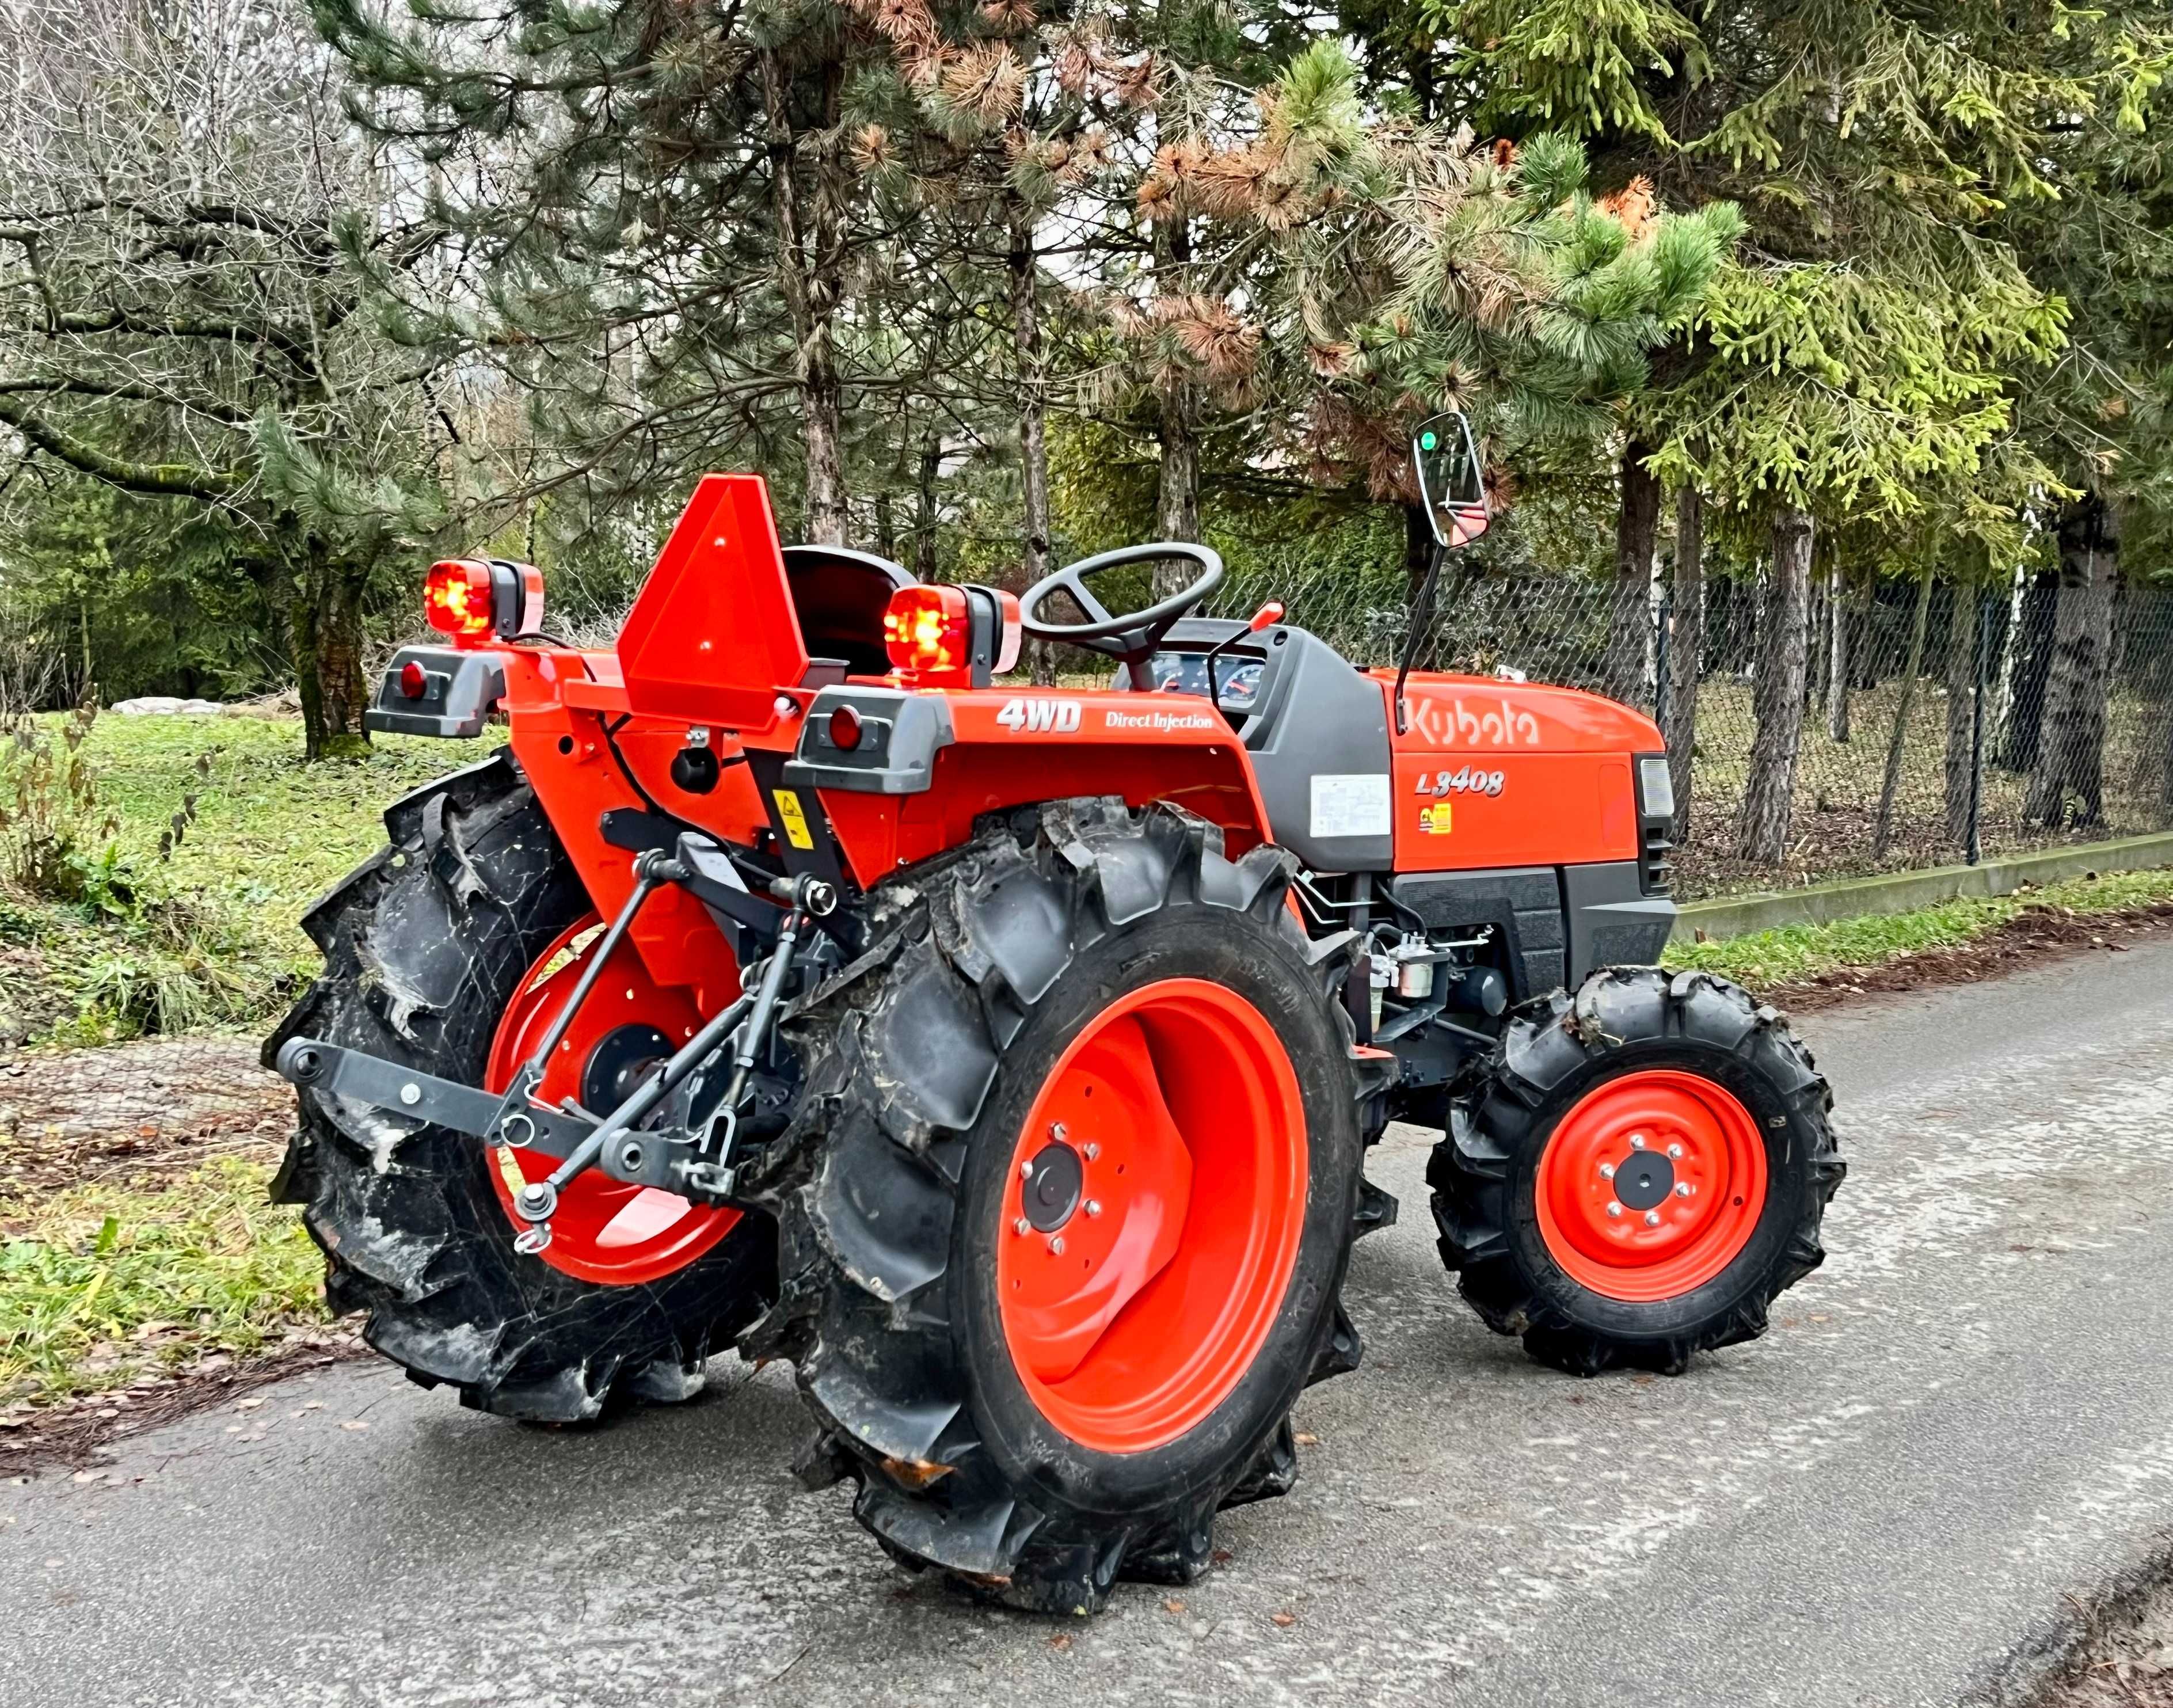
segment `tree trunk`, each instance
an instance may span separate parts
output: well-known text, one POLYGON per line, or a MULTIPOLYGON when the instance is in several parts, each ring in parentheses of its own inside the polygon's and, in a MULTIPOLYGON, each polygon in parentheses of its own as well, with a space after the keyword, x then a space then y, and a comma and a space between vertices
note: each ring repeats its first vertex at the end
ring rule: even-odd
POLYGON ((941 449, 939 434, 932 429, 925 432, 920 445, 915 491, 913 571, 921 581, 935 580, 938 570, 936 491, 941 465, 941 449))
POLYGON ((2066 816, 2068 795, 2074 797, 2074 822, 2095 825, 2103 817, 2103 750, 2106 730, 2113 588, 2118 565, 2119 528, 2117 513, 2093 494, 2068 507, 2062 515, 2059 533, 2061 561, 2053 639, 2038 754, 2025 804, 2025 820, 2044 826, 2057 824, 2066 816))
MULTIPOLYGON (((1046 430, 1046 378, 1041 337, 1035 224, 1032 211, 1022 199, 1009 197, 1009 246, 1007 260, 1016 370, 1024 536, 1023 572, 1027 586, 1042 579, 1049 571, 1053 531, 1046 430)), ((1054 683, 1054 654, 1048 643, 1037 641, 1031 645, 1031 680, 1043 687, 1054 683)))
POLYGON ((305 760, 348 757, 367 752, 369 744, 363 718, 371 698, 362 665, 365 643, 361 606, 364 576, 334 558, 321 541, 312 535, 304 547, 304 565, 295 581, 289 621, 292 658, 304 719, 305 760))
POLYGON ((1799 509, 1785 509, 1773 521, 1771 572, 1761 610, 1754 704, 1756 724, 1738 845, 1743 859, 1770 865, 1782 865, 1787 854, 1804 708, 1804 688, 1807 669, 1808 589, 1813 542, 1813 518, 1799 509))
POLYGON ((1831 569, 1828 575, 1829 643, 1825 671, 1827 729, 1830 740, 1837 744, 1847 744, 1850 739, 1850 698, 1848 633, 1845 601, 1845 577, 1838 563, 1831 569))
POLYGON ((1981 592, 1974 587, 1958 585, 1955 588, 1945 665, 1944 827, 1947 840, 1959 847, 1967 848, 1971 805, 1975 786, 1975 724, 1981 592))
POLYGON ((1998 762, 2009 771, 2029 772, 2036 767, 2040 753, 2046 698, 2050 678, 2060 579, 2057 570, 2036 574, 2021 594, 2015 628, 2009 640, 2011 673, 1998 762))
POLYGON ((1874 828, 1872 854, 1874 860, 1884 859, 1890 843, 1893 816, 1911 712, 1922 664, 1933 579, 1928 570, 1921 577, 1912 619, 1910 644, 1892 725, 1874 828))
POLYGON ((1671 596, 1673 614, 1667 703, 1668 718, 1663 732, 1667 746, 1675 811, 1674 838, 1679 845, 1689 840, 1697 723, 1697 702, 1704 647, 1705 591, 1702 558, 1702 499, 1696 488, 1686 485, 1678 495, 1675 552, 1671 596))
POLYGON ((795 137, 790 109, 790 78, 774 48, 760 53, 772 180, 772 212, 777 229, 777 277, 799 346, 798 374, 806 478, 804 531, 808 542, 841 545, 846 541, 846 504, 843 455, 842 389, 837 365, 834 325, 844 284, 845 168, 838 116, 844 84, 844 62, 834 57, 821 67, 822 122, 812 134, 817 139, 813 192, 804 232, 800 200, 795 137))
POLYGON ((1659 482, 1645 466, 1652 450, 1634 438, 1626 444, 1620 464, 1620 490, 1608 644, 1603 666, 1603 692, 1620 701, 1634 704, 1642 698, 1649 633, 1654 546, 1661 495, 1659 482))
MULTIPOLYGON (((1199 450, 1196 434, 1198 387, 1188 380, 1174 378, 1161 388, 1159 416, 1160 460, 1157 493, 1158 538, 1198 542, 1200 535, 1199 450)), ((1189 218, 1178 217, 1157 223, 1155 237, 1158 294, 1180 294, 1186 288, 1191 249, 1189 218)), ((1157 601, 1178 593, 1196 572, 1189 563, 1171 560, 1155 566, 1151 595, 1157 601)))

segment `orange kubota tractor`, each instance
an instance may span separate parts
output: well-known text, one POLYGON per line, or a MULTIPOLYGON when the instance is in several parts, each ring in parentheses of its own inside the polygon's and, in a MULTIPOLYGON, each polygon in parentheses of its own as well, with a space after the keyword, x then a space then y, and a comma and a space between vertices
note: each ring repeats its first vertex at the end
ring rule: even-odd
MULTIPOLYGON (((276 1190, 306 1207, 335 1308, 364 1311, 375 1348, 467 1404, 525 1420, 585 1420, 617 1398, 685 1398, 724 1345, 792 1360, 816 1430, 802 1475, 857 1481, 856 1515, 890 1552, 1034 1608, 1090 1611, 1120 1575, 1183 1582, 1206 1566, 1217 1509, 1288 1489, 1297 1472, 1289 1413, 1307 1383, 1356 1365, 1360 1339, 1338 1296, 1354 1238, 1396 1215, 1361 1164, 1390 1118, 1443 1128, 1428 1175, 1442 1258, 1486 1322, 1564 1368, 1682 1367, 1695 1350, 1757 1336, 1774 1296, 1819 1263, 1821 1212, 1840 1177, 1825 1084, 1780 1017, 1723 981, 1653 967, 1669 930, 1669 773, 1655 727, 1635 711, 1574 690, 1410 671, 1357 669, 1270 606, 1249 622, 1191 617, 1223 573, 1212 551, 1162 541, 1076 563, 1024 594, 918 583, 898 565, 843 548, 779 546, 762 481, 713 475, 699 485, 611 651, 576 650, 543 634, 537 572, 493 559, 437 564, 425 600, 448 644, 401 651, 369 715, 378 730, 471 736, 502 710, 510 745, 388 810, 389 841, 308 916, 327 969, 266 1047, 303 1116, 276 1190), (1122 668, 1105 691, 1003 683, 1025 634, 1104 654, 1122 668), (1181 593, 1124 615, 1103 602, 1125 566, 1174 559, 1197 572, 1181 593)), ((1469 428, 1448 416, 1425 424, 1413 448, 1442 552, 1486 525, 1469 428)))

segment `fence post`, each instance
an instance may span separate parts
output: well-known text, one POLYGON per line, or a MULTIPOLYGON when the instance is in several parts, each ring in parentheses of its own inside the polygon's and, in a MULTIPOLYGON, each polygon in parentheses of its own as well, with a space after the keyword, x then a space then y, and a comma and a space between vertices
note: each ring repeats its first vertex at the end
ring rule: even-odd
POLYGON ((1984 703, 1987 684, 1988 649, 1992 622, 1992 598, 1988 592, 1980 592, 1973 677, 1971 737, 1971 768, 1968 800, 1965 864, 1973 866, 1980 863, 1982 854, 1980 826, 1983 760, 1984 703))

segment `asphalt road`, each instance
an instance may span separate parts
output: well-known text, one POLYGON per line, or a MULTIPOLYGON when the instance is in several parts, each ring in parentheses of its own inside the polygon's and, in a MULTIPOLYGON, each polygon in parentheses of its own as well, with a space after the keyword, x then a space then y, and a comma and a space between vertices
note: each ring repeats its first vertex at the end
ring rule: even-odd
POLYGON ((1828 1218, 1829 1265, 1785 1300, 1765 1341, 1704 1359, 1686 1377, 1574 1380, 1530 1365, 1455 1302, 1433 1254, 1421 1180, 1425 1135, 1393 1134, 1373 1172, 1405 1201, 1403 1225, 1360 1246, 1350 1296, 1369 1345, 1367 1368, 1308 1394, 1297 1422, 1315 1437, 1294 1495, 1223 1518, 1227 1565, 1179 1594, 1130 1586, 1098 1621, 1062 1624, 984 1610, 888 1565, 849 1519, 845 1490, 802 1495, 784 1471, 801 1426, 785 1376, 719 1362, 711 1397, 595 1435, 542 1433, 476 1416, 370 1364, 264 1389, 261 1408, 206 1414, 125 1445, 97 1484, 57 1472, 0 1493, 0 1703, 69 1705, 936 1703, 1549 1703, 1894 1705, 1951 1702, 2173 1510, 2173 948, 2161 944, 1809 1020, 1804 1028, 1835 1083, 1851 1177, 1828 1218))

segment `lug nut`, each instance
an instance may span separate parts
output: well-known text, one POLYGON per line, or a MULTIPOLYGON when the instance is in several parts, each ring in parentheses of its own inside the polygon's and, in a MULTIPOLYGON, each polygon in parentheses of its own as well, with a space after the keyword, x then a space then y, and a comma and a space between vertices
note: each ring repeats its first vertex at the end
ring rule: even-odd
POLYGON ((1694 1195, 1695 1188, 1693 1185, 1688 1183, 1682 1183, 1676 1186, 1675 1190, 1678 1196, 1687 1199, 1694 1195))
POLYGON ((1049 1248, 1052 1255, 1062 1256, 1065 1248, 1065 1242, 1061 1235, 1052 1237, 1049 1242, 1049 1248))
POLYGON ((1667 1155, 1672 1160, 1679 1160, 1684 1156, 1684 1150, 1681 1144, 1669 1144, 1667 1149, 1667 1155))
POLYGON ((1648 1226, 1656 1226, 1659 1225, 1661 1219, 1657 1210, 1648 1210, 1644 1216, 1644 1222, 1648 1226))
POLYGON ((1083 1208, 1088 1217, 1097 1217, 1101 1215, 1103 1207, 1097 1200, 1090 1199, 1084 1201, 1083 1208))
POLYGON ((1610 1162, 1602 1162, 1598 1169, 1601 1178, 1612 1180, 1615 1177, 1616 1172, 1615 1165, 1610 1162))
POLYGON ((1640 1133, 1630 1135, 1629 1142, 1632 1149, 1641 1150, 1646 1148, 1647 1141, 1645 1135, 1640 1133))
POLYGON ((1030 1180, 1033 1174, 1033 1167, 1031 1160, 1022 1161, 1020 1167, 1020 1172, 1022 1178, 1030 1180))
POLYGON ((1053 1123, 1050 1129, 1050 1137, 1058 1143, 1067 1142, 1067 1129, 1065 1124, 1060 1122, 1053 1123))
POLYGON ((1619 1202, 1610 1201, 1606 1206, 1605 1213, 1610 1218, 1619 1218, 1622 1213, 1622 1206, 1619 1202))
POLYGON ((1085 1159, 1091 1161, 1096 1160, 1100 1154, 1100 1148, 1097 1143, 1090 1141, 1082 1148, 1085 1159))
POLYGON ((1023 1237, 1031 1231, 1032 1225, 1026 1217, 1022 1216, 1015 1220, 1013 1225, 1015 1234, 1023 1237))

